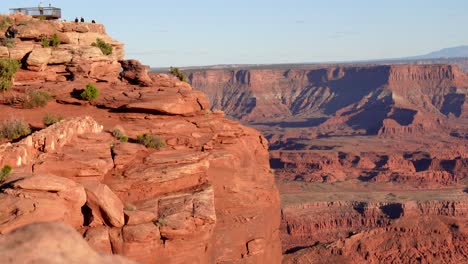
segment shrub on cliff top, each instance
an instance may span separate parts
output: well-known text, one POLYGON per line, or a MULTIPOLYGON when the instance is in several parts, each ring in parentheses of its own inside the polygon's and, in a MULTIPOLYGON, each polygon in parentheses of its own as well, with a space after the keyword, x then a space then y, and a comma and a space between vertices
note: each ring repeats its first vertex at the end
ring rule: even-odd
POLYGON ((7 58, 4 58, 0 59, 0 91, 6 91, 10 89, 13 83, 12 82, 14 76, 19 69, 20 67, 20 63, 16 60, 11 59, 7 58))
POLYGON ((148 133, 145 133, 145 134, 137 136, 137 142, 141 144, 148 148, 151 148, 160 149, 166 146, 166 142, 162 139, 159 136, 148 133))
POLYGON ((100 49, 104 55, 108 55, 112 54, 113 49, 111 45, 107 43, 103 40, 97 37, 96 42, 95 42, 90 45, 94 46, 100 48, 100 49))
POLYGON ((9 139, 10 140, 14 140, 19 138, 23 136, 29 135, 31 132, 31 130, 28 124, 21 120, 14 119, 3 122, 4 123, 0 125, 0 137, 9 139))
POLYGON ((57 116, 50 114, 46 114, 43 118, 43 123, 45 126, 49 126, 61 121, 61 120, 65 119, 61 116, 57 116))
POLYGON ((46 106, 49 101, 51 98, 50 94, 48 92, 39 90, 31 90, 26 93, 26 94, 25 98, 23 102, 23 107, 27 108, 31 108, 42 107, 46 106))
POLYGON ((85 89, 80 95, 83 100, 91 101, 95 99, 99 96, 99 91, 97 87, 92 84, 88 84, 85 89))
POLYGON ((50 39, 46 37, 42 37, 41 40, 43 48, 51 46, 52 47, 56 47, 61 44, 61 42, 57 34, 54 34, 52 38, 50 39))
POLYGON ((0 19, 0 30, 3 31, 5 30, 10 26, 14 24, 14 22, 12 18, 8 16, 2 16, 0 19))
POLYGON ((117 127, 113 128, 111 132, 113 136, 114 137, 120 141, 123 142, 128 142, 128 137, 126 136, 124 131, 122 127, 116 126, 117 127))
POLYGON ((4 38, 2 41, 2 45, 8 48, 12 48, 16 46, 16 40, 13 38, 4 38))
POLYGON ((184 73, 178 68, 176 67, 170 67, 170 73, 175 76, 181 81, 186 82, 188 82, 188 80, 184 73))

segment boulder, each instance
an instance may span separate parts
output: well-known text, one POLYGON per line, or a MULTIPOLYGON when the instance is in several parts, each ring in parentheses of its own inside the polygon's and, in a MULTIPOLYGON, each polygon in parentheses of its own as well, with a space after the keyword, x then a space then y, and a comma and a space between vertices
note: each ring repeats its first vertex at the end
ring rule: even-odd
POLYGON ((89 182, 84 184, 87 195, 87 205, 92 211, 94 222, 101 220, 105 223, 115 227, 122 227, 125 223, 123 209, 123 205, 121 201, 111 190, 107 185, 93 182, 89 182))
POLYGON ((149 223, 155 220, 156 216, 153 212, 136 210, 135 211, 125 210, 124 212, 126 220, 126 225, 138 225, 142 224, 149 223))
POLYGON ((101 255, 94 251, 86 242, 77 231, 63 223, 53 222, 47 222, 45 223, 36 223, 18 229, 7 235, 0 237, 0 263, 7 264, 25 263, 48 264, 60 264, 64 263, 73 264, 80 264, 84 263, 93 264, 129 264, 136 263, 119 256, 113 255, 101 255))
POLYGON ((87 230, 84 236, 85 239, 91 247, 99 253, 110 254, 112 253, 112 247, 108 227, 103 226, 100 226, 96 227, 92 227, 87 230))
POLYGON ((148 72, 149 66, 145 66, 140 63, 139 61, 135 60, 125 60, 120 62, 122 66, 123 70, 120 74, 121 77, 131 83, 143 86, 151 86, 153 82, 152 81, 148 74, 148 72))
POLYGON ((7 188, 0 204, 1 217, 4 221, 0 225, 0 234, 5 234, 19 227, 39 221, 60 221, 65 222, 75 227, 80 227, 83 223, 83 218, 80 210, 86 201, 86 194, 82 185, 70 180, 60 177, 52 175, 37 175, 13 174, 6 184, 7 188))
POLYGON ((16 47, 9 48, 9 55, 11 59, 16 59, 14 60, 22 61, 25 56, 33 50, 36 46, 38 47, 40 47, 32 42, 21 42, 14 46, 16 47))
POLYGON ((26 62, 27 68, 32 71, 44 71, 51 57, 52 49, 50 48, 36 48, 32 50, 32 51, 29 55, 26 62))
POLYGON ((48 62, 50 64, 64 64, 69 63, 72 61, 73 57, 73 52, 72 50, 67 48, 68 47, 62 47, 65 45, 60 45, 59 47, 52 50, 51 55, 48 62))

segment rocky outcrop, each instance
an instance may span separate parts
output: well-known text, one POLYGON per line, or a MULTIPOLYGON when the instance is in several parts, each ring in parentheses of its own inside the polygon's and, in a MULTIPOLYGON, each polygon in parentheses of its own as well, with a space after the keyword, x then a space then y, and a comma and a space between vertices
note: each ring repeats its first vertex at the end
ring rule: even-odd
POLYGON ((466 102, 468 77, 455 66, 447 65, 422 65, 322 66, 318 65, 286 69, 279 67, 272 68, 192 70, 187 71, 194 87, 207 93, 214 108, 224 110, 229 115, 255 126, 269 139, 271 146, 271 163, 280 179, 308 182, 334 182, 350 179, 377 182, 392 182, 409 185, 418 188, 436 188, 459 183, 467 176, 465 162, 467 145, 458 131, 466 130, 466 102), (424 166, 429 160, 441 161, 445 166, 424 166), (425 153, 426 157, 417 157, 419 152, 425 153))
POLYGON ((403 219, 429 216, 436 217, 450 217, 456 219, 467 219, 468 215, 468 203, 466 200, 458 201, 430 201, 384 202, 324 202, 304 203, 284 206, 282 210, 282 222, 281 233, 283 244, 283 250, 288 253, 296 252, 299 249, 308 247, 317 243, 328 243, 344 239, 358 233, 375 229, 381 227, 385 227, 390 226, 399 219, 403 219))
POLYGON ((327 183, 353 179, 358 179, 369 182, 389 182, 405 184, 407 187, 431 189, 457 184, 466 177, 467 165, 467 158, 465 154, 455 152, 451 154, 438 153, 445 158, 432 157, 430 153, 410 152, 399 154, 387 154, 371 152, 354 153, 322 151, 272 151, 270 157, 270 164, 280 178, 293 181, 312 182, 322 182, 327 183))
POLYGON ((50 222, 46 223, 37 223, 25 226, 14 231, 9 234, 0 237, 0 262, 5 264, 22 263, 49 263, 54 264, 67 263, 76 264, 80 263, 107 264, 135 264, 137 263, 116 255, 105 255, 95 252, 74 229, 60 222, 50 222))
POLYGON ((18 30, 18 36, 15 40, 15 45, 0 52, 0 58, 12 58, 23 62, 23 69, 17 74, 15 81, 19 84, 27 84, 32 82, 55 81, 64 81, 71 79, 88 78, 92 80, 109 81, 115 81, 119 75, 121 67, 119 62, 124 56, 123 44, 113 39, 105 33, 105 27, 101 24, 52 21, 43 21, 19 14, 10 16, 12 22, 18 30), (97 39, 101 39, 112 46, 113 50, 111 55, 104 55, 100 49, 92 45, 97 39), (52 39, 55 34, 60 42, 57 47, 48 47, 43 45, 43 39, 52 39))
POLYGON ((1 165, 8 164, 13 165, 13 171, 2 187, 1 201, 0 232, 9 233, 14 229, 40 220, 65 222, 79 230, 91 246, 100 252, 118 254, 143 263, 224 263, 278 263, 282 257, 278 228, 280 223, 279 198, 268 162, 267 140, 256 131, 224 118, 223 112, 210 112, 207 98, 200 92, 191 90, 190 86, 166 75, 159 75, 153 78, 151 87, 135 86, 123 83, 98 83, 100 97, 89 104, 74 98, 74 87, 85 87, 87 80, 75 80, 70 86, 60 83, 47 85, 47 90, 58 100, 33 111, 0 104, 0 114, 15 112, 30 123, 40 122, 44 112, 58 112, 69 118, 37 132, 19 141, 2 145, 1 165), (154 134, 163 144, 161 149, 151 149, 137 143, 137 136, 146 133, 154 134), (120 142, 109 133, 117 124, 129 138, 129 142, 120 142))
POLYGON ((120 74, 120 76, 130 82, 130 83, 139 85, 144 86, 151 86, 152 82, 151 78, 149 77, 148 72, 149 67, 147 66, 142 65, 139 61, 135 60, 123 60, 125 61, 121 61, 121 63, 123 70, 120 74))
POLYGON ((327 121, 312 126, 319 126, 321 132, 350 127, 355 130, 362 129, 368 134, 376 134, 381 130, 381 134, 389 133, 401 135, 419 133, 440 128, 443 119, 450 114, 459 117, 464 115, 464 104, 467 93, 466 87, 468 77, 455 66, 443 65, 392 65, 390 66, 353 66, 345 67, 333 66, 327 67, 287 69, 212 70, 190 70, 190 79, 195 88, 207 92, 213 108, 224 110, 229 115, 245 121, 257 123, 269 123, 263 120, 283 119, 324 117, 327 121), (391 130, 389 121, 402 128, 391 130))
POLYGON ((304 249, 285 257, 282 263, 398 263, 431 263, 435 262, 446 263, 454 263, 465 262, 467 258, 467 247, 468 235, 466 231, 466 219, 449 217, 425 216, 412 216, 400 219, 388 227, 379 228, 354 235, 329 244, 320 244, 310 248, 304 249))

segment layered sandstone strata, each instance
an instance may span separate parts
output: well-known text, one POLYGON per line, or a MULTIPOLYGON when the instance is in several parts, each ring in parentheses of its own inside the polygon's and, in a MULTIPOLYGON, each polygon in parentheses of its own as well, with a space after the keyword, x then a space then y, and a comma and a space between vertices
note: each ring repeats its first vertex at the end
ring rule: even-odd
MULTIPOLYGON (((281 261, 279 197, 269 165, 267 140, 257 131, 225 118, 223 111, 209 111, 209 101, 203 93, 192 89, 190 85, 166 74, 151 76, 147 74, 148 68, 135 61, 122 61, 123 45, 106 35, 103 26, 94 24, 41 21, 21 16, 13 16, 19 32, 16 46, 4 52, 6 57, 21 59, 26 62, 16 77, 14 87, 0 99, 0 120, 21 119, 34 127, 35 133, 13 142, 3 139, 0 148, 0 166, 9 165, 14 169, 1 185, 0 202, 0 232, 8 239, 14 230, 39 222, 62 222, 78 230, 91 247, 100 253, 122 255, 141 263, 277 263, 281 261), (26 109, 7 96, 21 97, 29 90, 47 91, 54 98, 44 108, 26 109), (99 97, 91 102, 82 100, 78 94, 90 82, 99 88, 99 97), (147 148, 138 143, 137 137, 146 133, 154 134, 160 143, 160 149, 147 148), (48 36, 58 34, 63 43, 55 48, 43 48, 39 42, 42 36, 48 36), (99 49, 91 45, 98 37, 113 45, 113 55, 103 55, 99 49), (63 120, 46 128, 42 120, 47 113, 62 116, 63 120), (116 127, 128 137, 128 142, 122 142, 111 134, 116 127)), ((68 242, 63 252, 51 252, 53 258, 60 258, 52 254, 64 254, 64 258, 73 257, 70 252, 74 245, 68 242)), ((16 253, 8 250, 7 256, 16 253)), ((87 249, 78 252, 92 252, 87 249)))

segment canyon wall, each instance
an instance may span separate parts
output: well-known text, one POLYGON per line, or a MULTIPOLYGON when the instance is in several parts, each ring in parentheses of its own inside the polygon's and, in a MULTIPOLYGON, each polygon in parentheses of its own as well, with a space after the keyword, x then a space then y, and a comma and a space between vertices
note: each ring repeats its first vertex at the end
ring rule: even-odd
MULTIPOLYGON (((267 140, 257 131, 225 118, 223 111, 209 111, 209 102, 205 95, 173 76, 162 74, 148 76, 147 68, 136 61, 122 61, 123 46, 106 35, 103 25, 36 20, 29 17, 17 15, 10 17, 19 30, 15 48, 2 47, 6 57, 20 59, 25 62, 16 76, 13 87, 1 96, 0 119, 4 125, 11 121, 20 120, 32 127, 34 133, 14 140, 2 138, 0 148, 0 167, 11 166, 13 171, 0 183, 0 234, 6 234, 5 239, 13 238, 25 228, 31 232, 40 227, 28 226, 37 222, 62 222, 76 229, 94 250, 100 253, 121 255, 142 263, 279 263, 281 259, 281 246, 279 238, 280 212, 279 196, 269 164, 267 140), (25 106, 29 91, 47 92, 51 99, 45 106, 32 109, 25 106), (90 82, 100 90, 97 99, 88 101, 81 99, 80 94, 90 82), (114 54, 106 55, 91 44, 99 37, 112 44, 114 54), (57 33, 63 43, 54 48, 44 47, 38 43, 42 37, 48 37, 57 33), (49 115, 56 116, 58 122, 48 127, 42 121, 49 115), (40 65, 34 63, 35 54, 40 54, 40 65), (141 144, 144 138, 150 141, 147 148, 141 144), (115 135, 117 129, 127 140, 115 135), (51 60, 59 56, 63 61, 51 60)), ((56 254, 64 254, 63 259, 71 258, 74 244, 67 244, 67 250, 51 252, 51 259, 59 258, 56 254)), ((56 235, 48 238, 51 245, 59 243, 56 235)), ((60 232, 64 226, 49 227, 52 232, 60 232)), ((85 248, 92 262, 96 254, 85 248)), ((14 255, 16 251, 2 251, 7 256, 14 255)), ((28 245, 21 234, 21 245, 28 245)), ((84 247, 80 241, 76 246, 84 247)))
POLYGON ((468 240, 466 229, 468 216, 466 182, 468 174, 468 145, 466 134, 468 127, 468 77, 456 65, 428 65, 318 66, 287 68, 280 66, 225 69, 191 70, 187 72, 194 87, 207 93, 214 109, 222 109, 229 115, 259 129, 270 142, 270 164, 275 173, 282 200, 281 236, 285 263, 429 263, 433 262, 452 263, 463 262, 467 257, 465 244, 468 240))

